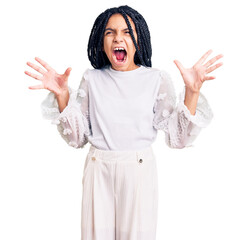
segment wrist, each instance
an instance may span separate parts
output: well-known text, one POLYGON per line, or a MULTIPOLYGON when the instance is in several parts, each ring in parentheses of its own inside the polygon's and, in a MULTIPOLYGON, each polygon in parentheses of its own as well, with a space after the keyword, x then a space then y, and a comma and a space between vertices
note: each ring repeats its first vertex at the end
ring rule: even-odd
POLYGON ((62 91, 58 94, 56 96, 58 104, 59 110, 61 112, 65 109, 68 104, 70 93, 69 95, 69 91, 68 89, 64 91, 62 91))
POLYGON ((189 87, 188 88, 185 84, 185 92, 190 95, 195 95, 196 96, 200 94, 200 89, 193 89, 189 87))
POLYGON ((59 100, 66 98, 69 96, 69 89, 67 88, 65 89, 64 89, 60 91, 57 93, 55 93, 56 98, 59 100))
POLYGON ((199 98, 200 92, 201 91, 192 91, 191 89, 187 89, 187 86, 185 90, 185 95, 184 104, 188 109, 190 111, 191 115, 195 115, 196 111, 197 103, 199 98))

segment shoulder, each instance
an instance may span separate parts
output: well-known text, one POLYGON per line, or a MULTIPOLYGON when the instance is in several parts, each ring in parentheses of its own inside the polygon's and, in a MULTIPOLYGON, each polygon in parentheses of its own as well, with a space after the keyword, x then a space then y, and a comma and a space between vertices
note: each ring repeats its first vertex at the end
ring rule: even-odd
POLYGON ((86 69, 84 73, 83 74, 83 80, 88 81, 88 83, 91 79, 96 77, 102 74, 103 73, 103 69, 88 69, 90 68, 86 69))
POLYGON ((156 78, 160 80, 161 81, 170 81, 171 79, 171 77, 169 73, 165 70, 157 69, 159 68, 149 67, 143 66, 143 72, 146 74, 152 75, 158 77, 156 78))
POLYGON ((147 68, 146 66, 146 71, 150 72, 151 74, 155 74, 157 78, 159 87, 159 92, 165 93, 168 94, 168 93, 173 95, 175 92, 173 81, 172 82, 171 76, 167 70, 163 70, 156 68, 149 67, 147 68))
POLYGON ((98 72, 102 71, 98 69, 91 69, 87 68, 84 72, 81 78, 80 84, 79 85, 79 89, 87 89, 90 82, 91 80, 92 82, 92 79, 96 78, 96 74, 98 74, 98 72))
POLYGON ((151 67, 149 67, 141 65, 142 67, 142 71, 146 73, 157 74, 161 71, 157 68, 151 67))

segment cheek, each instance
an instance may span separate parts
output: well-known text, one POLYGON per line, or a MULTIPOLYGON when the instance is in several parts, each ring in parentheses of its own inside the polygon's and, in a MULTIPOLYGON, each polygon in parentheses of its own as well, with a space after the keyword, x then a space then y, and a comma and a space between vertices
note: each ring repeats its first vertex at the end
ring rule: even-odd
POLYGON ((134 45, 133 43, 131 51, 132 55, 134 55, 136 51, 136 49, 134 45))
POLYGON ((109 43, 108 39, 105 39, 103 43, 103 49, 107 55, 108 53, 109 55, 109 50, 110 52, 109 48, 110 50, 109 43))
POLYGON ((128 44, 130 53, 133 52, 131 53, 135 53, 136 49, 134 44, 132 40, 133 39, 128 39, 128 44))
MULTIPOLYGON (((130 35, 129 42, 129 46, 133 46, 131 47, 132 51, 133 52, 135 52, 132 54, 135 54, 136 50, 134 43, 130 35)), ((138 35, 134 34, 135 39, 137 44, 138 44, 137 40, 137 36, 138 35)))

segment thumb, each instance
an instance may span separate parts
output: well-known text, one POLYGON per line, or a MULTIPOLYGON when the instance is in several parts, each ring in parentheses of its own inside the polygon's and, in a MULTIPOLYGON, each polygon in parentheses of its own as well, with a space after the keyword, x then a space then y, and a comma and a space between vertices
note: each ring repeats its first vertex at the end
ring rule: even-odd
POLYGON ((184 70, 184 68, 182 64, 177 60, 174 60, 174 62, 181 73, 182 74, 184 70))
POLYGON ((66 77, 69 77, 70 73, 72 69, 70 66, 69 68, 67 68, 64 74, 66 77))

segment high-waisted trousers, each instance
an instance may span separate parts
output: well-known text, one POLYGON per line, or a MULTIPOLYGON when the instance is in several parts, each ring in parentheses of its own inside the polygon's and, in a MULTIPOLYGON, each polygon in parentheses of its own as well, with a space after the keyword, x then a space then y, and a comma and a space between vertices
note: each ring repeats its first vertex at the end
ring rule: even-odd
POLYGON ((120 151, 100 150, 91 145, 85 161, 82 183, 83 187, 81 225, 81 240, 155 240, 156 236, 158 201, 158 185, 156 159, 151 146, 142 150, 120 151))

